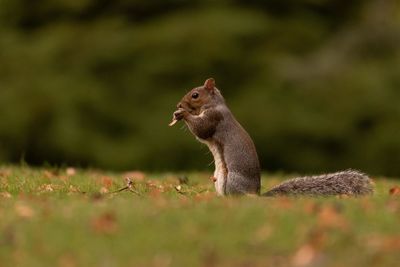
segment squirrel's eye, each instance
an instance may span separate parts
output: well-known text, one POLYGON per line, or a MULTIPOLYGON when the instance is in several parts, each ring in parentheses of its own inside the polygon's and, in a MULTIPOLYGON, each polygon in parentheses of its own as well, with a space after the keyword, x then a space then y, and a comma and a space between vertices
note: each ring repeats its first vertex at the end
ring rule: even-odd
POLYGON ((199 96, 199 94, 197 93, 193 93, 192 96, 193 99, 197 99, 199 96))

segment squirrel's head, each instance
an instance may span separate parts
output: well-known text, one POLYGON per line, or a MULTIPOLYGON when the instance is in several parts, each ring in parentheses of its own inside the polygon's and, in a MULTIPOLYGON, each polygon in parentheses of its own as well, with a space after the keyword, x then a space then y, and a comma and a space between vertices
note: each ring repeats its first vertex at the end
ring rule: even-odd
POLYGON ((209 107, 211 107, 224 102, 224 100, 219 90, 215 86, 215 80, 212 78, 208 78, 205 82, 203 86, 198 87, 194 88, 185 95, 177 105, 177 108, 182 108, 186 110, 190 113, 194 115, 200 115, 201 111, 209 107))

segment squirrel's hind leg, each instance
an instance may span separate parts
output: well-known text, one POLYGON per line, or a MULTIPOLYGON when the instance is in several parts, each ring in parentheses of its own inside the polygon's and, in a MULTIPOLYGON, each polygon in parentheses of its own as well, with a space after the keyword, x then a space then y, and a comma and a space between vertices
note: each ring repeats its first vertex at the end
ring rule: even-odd
POLYGON ((229 195, 233 195, 254 194, 259 195, 260 191, 260 179, 250 179, 247 177, 245 177, 239 173, 231 172, 229 172, 228 175, 226 186, 226 194, 229 195))

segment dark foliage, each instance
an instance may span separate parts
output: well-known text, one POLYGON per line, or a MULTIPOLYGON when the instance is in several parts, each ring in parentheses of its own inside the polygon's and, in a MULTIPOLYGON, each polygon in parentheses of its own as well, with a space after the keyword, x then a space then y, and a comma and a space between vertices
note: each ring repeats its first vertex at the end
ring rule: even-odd
POLYGON ((250 1, 114 0, 66 0, 60 1, 0 0, 0 160, 16 162, 23 158, 29 163, 73 164, 119 169, 143 168, 150 169, 206 169, 211 156, 187 133, 167 127, 176 103, 187 90, 202 83, 208 77, 214 77, 236 115, 255 140, 264 168, 270 170, 284 169, 305 172, 328 171, 352 167, 376 174, 399 175, 400 149, 400 71, 400 11, 396 1, 342 1, 326 0, 250 1))

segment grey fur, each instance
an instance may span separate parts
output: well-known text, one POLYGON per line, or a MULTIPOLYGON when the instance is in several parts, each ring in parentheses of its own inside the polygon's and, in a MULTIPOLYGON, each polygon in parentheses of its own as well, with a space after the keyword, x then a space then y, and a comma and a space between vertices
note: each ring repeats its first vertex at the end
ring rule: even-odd
POLYGON ((216 170, 214 174, 217 179, 216 187, 217 193, 221 195, 234 194, 244 194, 248 193, 255 194, 260 194, 260 168, 257 153, 253 141, 247 133, 234 117, 225 104, 221 104, 207 111, 203 118, 209 123, 211 117, 220 117, 214 114, 219 114, 224 119, 216 121, 216 127, 211 137, 203 138, 199 133, 210 127, 200 118, 190 116, 185 120, 190 130, 198 137, 199 141, 206 143, 213 153, 214 159, 216 166, 216 170), (222 172, 220 169, 226 169, 222 172), (222 166, 219 166, 221 162, 222 166))
POLYGON ((315 176, 309 176, 291 179, 280 184, 263 194, 263 196, 292 195, 311 195, 315 196, 344 195, 350 195, 359 196, 372 194, 373 192, 372 182, 368 176, 358 171, 352 170, 348 170, 340 172, 332 173, 315 176))

